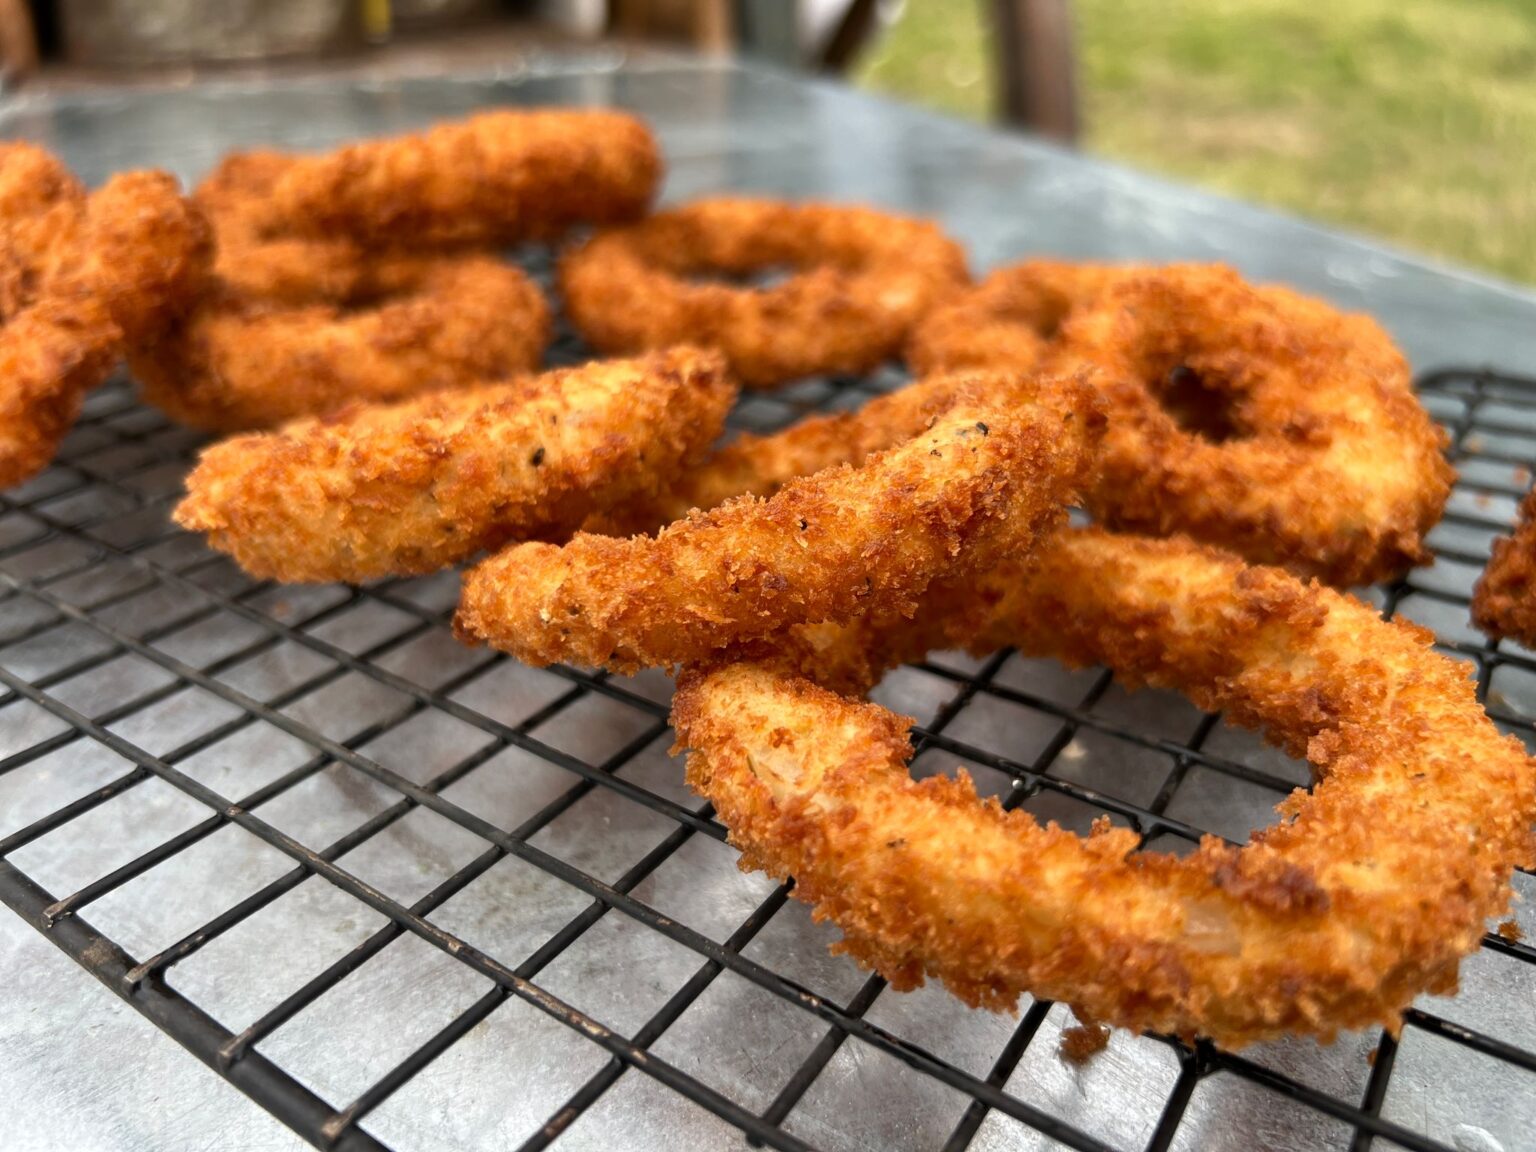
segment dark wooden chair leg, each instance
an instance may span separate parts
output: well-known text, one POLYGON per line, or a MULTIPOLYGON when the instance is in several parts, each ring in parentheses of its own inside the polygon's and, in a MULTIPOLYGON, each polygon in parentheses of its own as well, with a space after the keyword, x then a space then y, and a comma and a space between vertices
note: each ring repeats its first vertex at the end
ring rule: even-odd
POLYGON ((1004 122, 1020 126, 1065 143, 1075 143, 1079 131, 1070 0, 991 0, 999 80, 999 116, 1004 122))
POLYGON ((34 73, 38 65, 39 55, 35 26, 28 5, 21 0, 0 0, 0 89, 11 91, 34 73))
POLYGON ((819 52, 816 64, 821 71, 840 74, 847 71, 858 54, 871 38, 877 24, 878 0, 854 0, 819 52))

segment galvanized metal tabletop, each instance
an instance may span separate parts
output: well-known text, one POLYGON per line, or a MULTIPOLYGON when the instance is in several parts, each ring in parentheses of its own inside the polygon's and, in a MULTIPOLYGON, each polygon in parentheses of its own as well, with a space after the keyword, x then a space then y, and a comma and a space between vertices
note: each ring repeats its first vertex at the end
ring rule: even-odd
MULTIPOLYGON (((1058 1058, 1064 1008, 1037 1004, 1016 1018, 967 1011, 938 988, 901 996, 825 951, 830 935, 762 876, 745 876, 666 752, 664 677, 608 682, 576 671, 538 672, 455 648, 443 628, 453 581, 413 581, 362 592, 256 586, 163 523, 195 438, 140 410, 125 383, 97 395, 59 466, 0 505, 0 882, 33 922, 0 910, 0 1126, 5 1149, 291 1148, 303 1143, 47 942, 50 933, 148 1013, 191 1003, 208 1015, 172 1030, 312 1137, 357 1147, 737 1147, 744 1128, 775 1145, 838 1148, 1204 1148, 1447 1147, 1484 1152, 1536 1147, 1536 952, 1494 942, 1468 961, 1459 997, 1424 1000, 1400 1045, 1359 1034, 1326 1049, 1298 1041, 1231 1056, 1120 1034, 1084 1069, 1058 1058), (276 850, 274 833, 330 855, 344 884, 276 850), (239 829, 196 791, 260 797, 239 829), (478 970, 419 930, 428 922, 488 959, 478 970), (74 815, 29 833, 54 808, 74 815)), ((1120 260, 1218 260, 1376 315, 1424 371, 1450 365, 1536 372, 1536 295, 1514 287, 1034 142, 767 70, 660 55, 591 54, 526 58, 491 76, 242 84, 15 99, 0 110, 0 133, 46 142, 92 184, 125 167, 164 166, 193 181, 229 148, 312 148, 424 124, 493 104, 618 104, 649 118, 668 155, 667 199, 731 190, 865 202, 932 216, 969 245, 976 270, 1033 253, 1120 260)), ((986 789, 1005 791, 1022 774, 1025 807, 1076 828, 1103 810, 1174 840, 1206 829, 1241 839, 1303 770, 1168 696, 1123 694, 1104 677, 1007 656, 976 662, 951 655, 893 675, 878 698, 915 716, 931 735, 920 772, 966 760, 986 789)), ((1437 538, 1437 565, 1372 596, 1438 629, 1447 652, 1472 663, 1500 721, 1529 739, 1536 710, 1536 660, 1487 643, 1465 622, 1465 595, 1490 538, 1511 517, 1524 463, 1536 458, 1536 394, 1518 382, 1458 372, 1428 380, 1425 401, 1454 430, 1465 481, 1437 538)), ((813 408, 854 402, 899 380, 889 373, 864 381, 815 382, 741 406, 736 426, 771 427, 813 408)))

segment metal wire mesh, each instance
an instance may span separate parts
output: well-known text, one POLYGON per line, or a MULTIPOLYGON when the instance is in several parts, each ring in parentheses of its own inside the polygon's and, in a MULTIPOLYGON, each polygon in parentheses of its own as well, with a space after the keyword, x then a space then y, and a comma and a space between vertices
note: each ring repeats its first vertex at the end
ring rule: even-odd
MULTIPOLYGON (((250 580, 167 521, 199 438, 140 406, 124 381, 95 394, 55 468, 0 500, 0 899, 216 1071, 318 1146, 644 1146, 725 1141, 732 1128, 769 1147, 1081 1148, 1254 1147, 1265 1123, 1310 1146, 1440 1148, 1517 1132, 1536 1097, 1536 949, 1492 933, 1467 965, 1462 996, 1414 1007, 1402 1037, 1350 1036, 1330 1050, 1299 1042, 1240 1054, 1122 1035, 1086 1069, 1069 1069, 1056 1054, 1065 1010, 1033 1001, 1015 1018, 970 1012, 936 989, 901 996, 824 949, 831 937, 776 885, 736 871, 721 828, 666 755, 668 682, 656 673, 628 681, 566 668, 537 671, 453 644, 446 627, 458 586, 451 575, 356 588, 283 588, 250 580)), ((1074 673, 1004 652, 978 662, 947 653, 891 675, 876 697, 918 716, 916 773, 966 764, 984 790, 1078 830, 1102 813, 1139 830, 1148 846, 1181 850, 1209 831, 1241 841, 1306 771, 1172 696, 1122 693, 1102 671, 1074 673)), ((1419 382, 1426 402, 1451 430, 1461 479, 1435 544, 1437 563, 1373 594, 1384 609, 1435 627, 1445 652, 1470 662, 1492 715, 1529 742, 1536 731, 1536 656, 1471 630, 1466 597, 1494 535, 1506 529, 1536 453, 1536 383, 1485 372, 1439 372, 1419 382)), ((812 383, 741 403, 734 424, 767 429, 901 383, 892 375, 812 383)), ((583 355, 566 337, 555 360, 583 355)))

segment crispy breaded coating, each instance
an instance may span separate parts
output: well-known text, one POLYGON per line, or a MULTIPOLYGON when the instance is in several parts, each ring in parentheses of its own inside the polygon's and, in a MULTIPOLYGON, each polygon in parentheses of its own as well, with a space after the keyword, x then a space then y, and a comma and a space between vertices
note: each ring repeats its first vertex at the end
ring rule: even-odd
POLYGON ((1442 516, 1454 473, 1442 454, 1446 437, 1413 395, 1407 363, 1388 335, 1373 321, 1276 287, 1254 288, 1224 266, 1167 267, 1111 282, 1086 306, 1069 313, 1042 368, 1057 373, 1097 368, 1110 417, 1100 476, 1086 503, 1095 519, 1108 526, 1160 535, 1178 532, 1237 552, 1253 562, 1277 564, 1341 587, 1388 579, 1430 558, 1423 538, 1442 516))
POLYGON ((1100 367, 1112 424, 1102 478, 1087 503, 1105 524, 1159 534, 1182 532, 1235 551, 1258 563, 1275 563, 1344 587, 1389 578, 1428 558, 1422 537, 1438 521, 1449 493, 1451 470, 1442 458, 1442 437, 1411 393, 1408 367, 1388 335, 1366 317, 1341 314, 1325 303, 1275 286, 1254 287, 1222 265, 1103 265, 1032 261, 996 270, 975 288, 930 313, 908 343, 907 360, 919 373, 964 367, 1042 368, 1054 372, 1100 367))
POLYGON ((39 147, 23 143, 0 144, 0 487, 16 484, 45 467, 77 417, 84 394, 104 381, 121 354, 124 339, 146 339, 189 304, 209 264, 207 231, 199 213, 180 197, 175 180, 161 172, 119 174, 90 197, 62 163, 39 147))
POLYGON ((151 340, 191 308, 208 285, 213 255, 211 230, 200 208, 180 194, 179 182, 165 172, 146 170, 116 174, 88 197, 84 239, 88 274, 103 297, 130 347, 151 340))
POLYGON ((0 332, 0 488, 15 486, 46 467, 78 417, 84 394, 104 381, 118 358, 121 339, 105 303, 88 294, 74 297, 56 297, 35 303, 7 318, 0 332))
POLYGON ((905 350, 905 359, 915 373, 925 374, 970 368, 1008 368, 1026 371, 1036 366, 1068 313, 1092 300, 1103 288, 1123 277, 1152 271, 1147 265, 1078 263, 1047 260, 1033 260, 996 269, 974 286, 931 311, 915 328, 905 350))
POLYGON ((8 317, 44 290, 80 271, 81 241, 86 190, 64 164, 45 149, 24 141, 0 142, 0 226, 4 239, 0 269, 0 304, 8 317))
POLYGON ((205 213, 217 239, 213 273, 224 288, 240 296, 286 305, 324 304, 356 297, 368 271, 369 251, 354 240, 339 236, 296 235, 285 231, 272 206, 271 193, 279 177, 295 163, 296 155, 270 150, 228 153, 194 189, 193 199, 205 213))
POLYGON ((1022 993, 1069 1002, 1088 1018, 1133 1029, 1206 1036, 1229 1048, 1300 1032, 1329 1040, 1341 1029, 1400 1026, 1400 1014, 1420 992, 1454 988, 1458 960, 1477 947, 1486 919, 1507 907, 1512 864, 1528 857, 1536 808, 1536 769, 1517 740, 1500 734, 1478 705, 1466 668, 1433 652, 1427 630, 1385 621, 1360 601, 1186 541, 1119 537, 1092 530, 1062 532, 1023 564, 1001 563, 978 574, 973 596, 954 626, 980 651, 1002 642, 1075 664, 1107 663, 1125 682, 1176 689, 1311 762, 1321 783, 1282 804, 1282 821, 1239 849, 1210 836, 1187 858, 1140 851, 1137 833, 1102 822, 1087 839, 978 798, 968 777, 910 779, 908 719, 822 688, 773 661, 722 665, 682 675, 672 712, 693 788, 715 804, 747 866, 795 879, 794 894, 844 931, 839 947, 904 989, 936 977, 969 1004, 1008 1010, 1022 993))
POLYGON ((1528 648, 1536 648, 1536 488, 1522 499, 1512 535, 1494 539, 1491 556, 1475 588, 1471 607, 1473 622, 1492 638, 1509 638, 1528 648))
POLYGON ((963 249, 931 222, 862 207, 717 197, 662 211, 637 224, 601 232, 561 258, 560 281, 570 319, 589 344, 608 352, 631 352, 687 340, 723 349, 744 386, 769 388, 812 374, 865 372, 895 355, 914 324, 931 308, 960 289, 968 280, 963 249), (793 274, 770 286, 743 286, 697 279, 702 275, 740 277, 785 268, 793 274))
POLYGON ((961 388, 931 426, 895 448, 871 456, 857 469, 842 466, 792 481, 768 501, 746 496, 671 526, 655 537, 618 538, 579 534, 564 546, 534 543, 508 549, 467 572, 455 627, 461 638, 486 642, 536 666, 561 661, 625 670, 703 659, 722 647, 805 622, 842 621, 866 614, 909 613, 930 580, 967 560, 967 553, 1010 524, 1020 542, 1057 521, 1088 473, 1102 425, 1092 390, 1076 382, 1040 379, 1003 394, 987 387, 961 388))
POLYGON ((430 572, 511 540, 566 535, 597 508, 665 486, 717 436, 735 393, 720 356, 691 349, 679 349, 635 360, 599 362, 523 380, 435 394, 393 406, 359 404, 323 419, 304 419, 272 433, 237 436, 205 450, 174 517, 184 528, 207 533, 210 546, 228 553, 250 574, 289 582, 352 581, 430 572))
POLYGON ((740 495, 771 496, 789 481, 840 464, 859 466, 871 453, 888 449, 922 431, 952 403, 961 387, 991 388, 999 394, 1018 385, 1022 372, 957 372, 915 382, 869 401, 857 410, 809 416, 776 433, 765 435, 742 434, 713 454, 706 462, 686 472, 671 490, 644 504, 612 509, 583 526, 583 530, 608 535, 649 533, 686 516, 692 509, 708 510, 740 495))
POLYGON ((224 432, 270 427, 300 416, 325 413, 351 401, 387 401, 524 373, 537 368, 550 335, 550 311, 537 286, 520 269, 488 255, 441 257, 377 257, 353 269, 347 295, 333 302, 283 306, 221 288, 212 289, 184 319, 149 344, 130 349, 130 365, 148 401, 188 426, 224 432))
POLYGON ((577 224, 616 224, 643 216, 659 186, 663 165, 656 142, 645 122, 629 114, 605 109, 498 109, 398 137, 360 142, 323 155, 298 157, 276 180, 271 191, 273 217, 294 234, 353 238, 372 248, 394 245, 507 244, 556 238, 577 224))
POLYGON ((45 467, 78 414, 83 394, 106 377, 120 349, 120 334, 104 303, 77 274, 85 192, 66 167, 44 150, 28 143, 0 143, 0 345, 0 488, 13 486, 45 467))

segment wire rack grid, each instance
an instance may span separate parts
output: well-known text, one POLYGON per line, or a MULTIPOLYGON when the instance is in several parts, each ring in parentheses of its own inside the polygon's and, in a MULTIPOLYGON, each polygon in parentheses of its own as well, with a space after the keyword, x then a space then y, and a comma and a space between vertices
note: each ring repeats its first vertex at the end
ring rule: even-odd
MULTIPOLYGON (((1536 1124, 1536 949, 1493 932, 1465 966, 1462 994, 1411 1009, 1402 1037, 1351 1035, 1330 1049, 1298 1041, 1237 1053, 1120 1033, 1086 1068, 1069 1067, 1057 1053, 1066 1010, 1037 1000, 1012 1017, 968 1011, 936 988, 902 996, 825 949, 832 937, 772 882, 740 873, 711 810, 687 792, 668 750, 668 682, 657 673, 626 680, 564 667, 538 671, 453 643, 447 628, 458 586, 453 575, 359 587, 284 588, 250 580, 167 519, 200 439, 136 403, 126 380, 95 394, 55 467, 0 501, 0 899, 193 1054, 318 1147, 334 1148, 730 1146, 740 1138, 775 1148, 1004 1148, 1503 1147, 1536 1124)), ((915 773, 967 766, 984 790, 1078 830, 1105 813, 1158 849, 1185 850, 1207 832, 1242 841, 1306 769, 1165 693, 1124 694, 1103 670, 1072 673, 1003 651, 981 661, 941 653, 887 678, 876 698, 917 716, 915 773)), ((1493 536, 1507 529, 1536 451, 1536 383, 1487 372, 1446 371, 1419 381, 1425 401, 1450 430, 1461 479, 1435 543, 1436 564, 1371 593, 1384 609, 1435 627, 1445 653, 1468 662, 1495 719, 1530 742, 1536 733, 1536 655, 1482 638, 1467 623, 1467 596, 1493 536)), ((732 424, 759 431, 899 385, 890 371, 865 379, 812 382, 740 403, 732 424)), ((552 360, 581 360, 584 350, 565 335, 552 360)))

